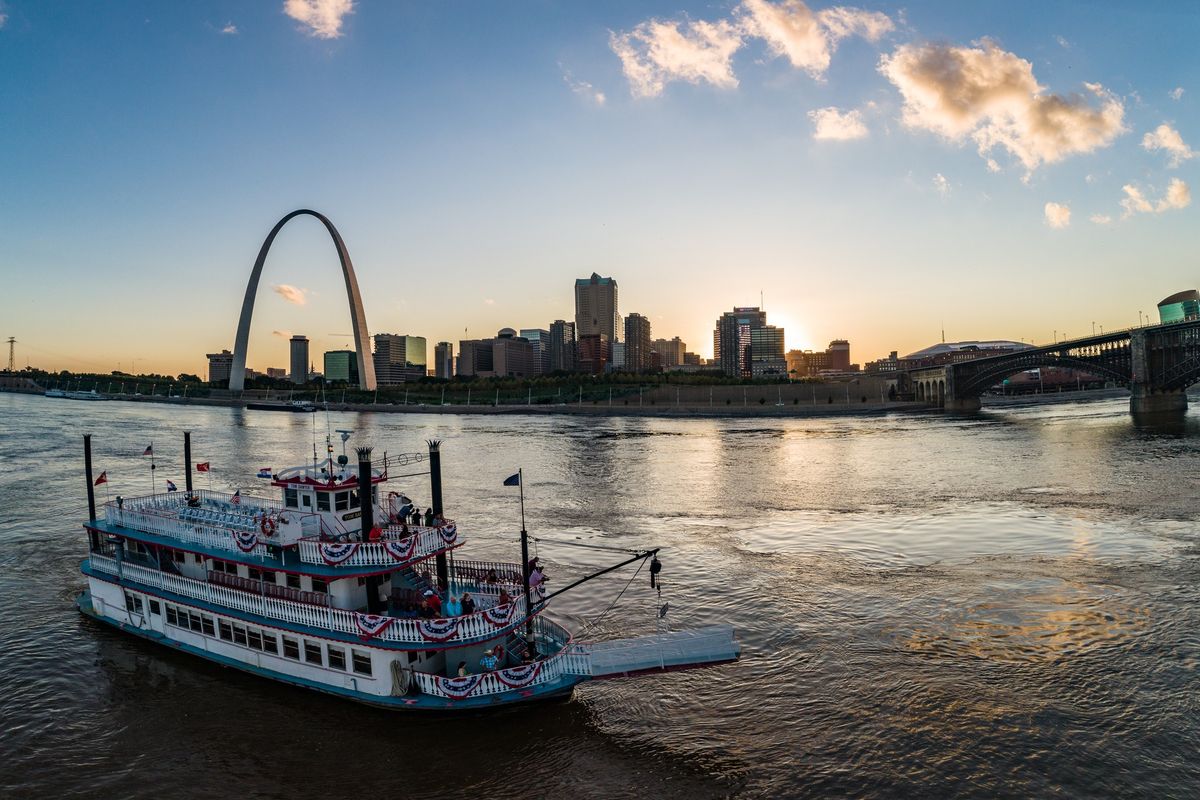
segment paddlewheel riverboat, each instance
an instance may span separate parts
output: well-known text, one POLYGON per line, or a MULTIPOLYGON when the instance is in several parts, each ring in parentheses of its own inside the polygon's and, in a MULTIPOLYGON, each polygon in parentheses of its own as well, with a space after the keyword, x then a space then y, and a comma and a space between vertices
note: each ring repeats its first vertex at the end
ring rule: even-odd
MULTIPOLYGON (((192 488, 190 436, 185 434, 186 491, 113 500, 96 513, 90 436, 85 436, 89 553, 81 568, 89 584, 76 603, 83 614, 144 639, 258 675, 378 706, 401 709, 472 709, 564 696, 586 680, 708 665, 738 659, 739 646, 729 625, 603 642, 579 642, 547 613, 554 596, 529 558, 523 522, 521 564, 461 559, 466 534, 455 521, 442 517, 439 442, 429 442, 431 513, 413 522, 411 501, 385 489, 389 467, 426 459, 424 452, 385 459, 380 467, 372 467, 370 447, 357 448, 358 463, 330 457, 273 474, 276 500, 192 488)), ((572 584, 567 590, 619 567, 653 558, 651 573, 657 572, 657 550, 650 549, 572 584)))

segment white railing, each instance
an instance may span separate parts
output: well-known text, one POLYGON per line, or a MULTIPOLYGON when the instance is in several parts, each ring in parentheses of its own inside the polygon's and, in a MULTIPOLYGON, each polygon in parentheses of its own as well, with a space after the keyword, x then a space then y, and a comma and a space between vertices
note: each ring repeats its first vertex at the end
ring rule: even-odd
MULTIPOLYGON (((413 561, 428 557, 441 551, 454 549, 464 543, 465 539, 455 528, 453 537, 448 542, 444 535, 446 528, 419 526, 410 526, 410 538, 415 537, 415 544, 411 556, 402 560, 395 557, 385 546, 385 540, 344 543, 323 542, 313 539, 305 539, 298 542, 301 563, 335 566, 379 566, 400 567, 413 561), (339 548, 347 548, 353 545, 353 552, 344 558, 340 557, 339 548)), ((389 537, 386 541, 395 549, 406 550, 407 539, 389 537)), ((387 528, 387 534, 395 534, 399 528, 387 528)))
MULTIPOLYGON (((187 597, 270 618, 349 634, 362 635, 355 612, 333 608, 321 608, 306 604, 252 593, 163 572, 127 562, 120 564, 115 559, 93 553, 88 559, 93 569, 187 597)), ((442 620, 394 619, 390 625, 375 637, 380 640, 424 645, 431 648, 448 644, 456 644, 495 638, 514 628, 524 620, 525 606, 523 598, 517 598, 509 624, 497 627, 487 620, 483 612, 442 620), (430 637, 421 633, 440 630, 452 632, 430 637)))
POLYGON ((188 522, 162 511, 120 509, 110 503, 105 506, 106 521, 110 524, 167 537, 184 542, 266 558, 272 557, 261 539, 251 550, 244 550, 235 542, 235 529, 201 522, 188 522))
POLYGON ((538 674, 532 681, 517 687, 505 683, 500 677, 501 670, 482 673, 478 684, 466 695, 451 696, 442 687, 441 676, 422 672, 413 673, 420 691, 425 694, 452 699, 461 699, 498 694, 541 685, 556 683, 565 676, 591 676, 590 656, 583 646, 571 643, 568 632, 560 626, 542 617, 535 619, 535 636, 544 641, 562 641, 562 650, 540 662, 541 668, 538 674))

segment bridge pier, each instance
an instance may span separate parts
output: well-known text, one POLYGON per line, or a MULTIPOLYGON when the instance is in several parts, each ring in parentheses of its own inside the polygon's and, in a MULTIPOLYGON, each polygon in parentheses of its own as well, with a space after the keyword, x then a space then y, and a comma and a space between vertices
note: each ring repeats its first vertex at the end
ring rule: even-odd
POLYGON ((981 398, 977 397, 955 398, 947 395, 944 402, 943 410, 949 413, 963 413, 976 412, 981 410, 981 398))
POLYGON ((1135 415, 1177 414, 1185 412, 1188 406, 1186 393, 1180 390, 1172 391, 1154 391, 1142 386, 1133 386, 1130 401, 1130 412, 1135 415))

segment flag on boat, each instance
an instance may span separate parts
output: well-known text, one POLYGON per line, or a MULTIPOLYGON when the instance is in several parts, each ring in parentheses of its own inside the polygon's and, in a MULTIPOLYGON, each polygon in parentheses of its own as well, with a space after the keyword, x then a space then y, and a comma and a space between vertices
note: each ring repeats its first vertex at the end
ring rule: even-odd
POLYGON ((168 493, 177 491, 177 487, 169 478, 166 482, 167 488, 168 493))
POLYGON ((506 486, 520 486, 521 482, 521 477, 520 473, 517 473, 504 480, 503 485, 506 486))
POLYGON ((152 444, 145 449, 142 455, 145 456, 153 456, 153 448, 152 444))
POLYGON ((240 504, 241 500, 240 489, 237 489, 231 498, 231 502, 235 504, 240 504))
POLYGON ((257 473, 257 477, 261 478, 265 478, 269 479, 273 477, 273 473, 271 468, 260 468, 257 473))
POLYGON ((106 470, 100 474, 100 475, 94 482, 94 486, 98 486, 102 484, 106 484, 108 482, 106 470))
POLYGON ((197 472, 202 472, 206 473, 210 471, 210 462, 202 462, 196 464, 196 468, 197 472))

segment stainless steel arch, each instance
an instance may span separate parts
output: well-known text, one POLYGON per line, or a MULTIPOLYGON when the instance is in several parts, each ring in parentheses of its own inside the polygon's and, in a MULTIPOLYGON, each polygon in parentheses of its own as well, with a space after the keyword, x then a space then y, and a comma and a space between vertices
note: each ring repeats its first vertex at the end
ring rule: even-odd
POLYGON ((251 274, 244 299, 235 340, 234 356, 229 381, 229 390, 239 391, 244 388, 245 370, 249 332, 254 302, 262 269, 273 241, 283 226, 296 216, 307 215, 314 217, 323 223, 333 240, 341 265, 347 290, 360 379, 360 388, 373 391, 376 387, 376 380, 369 348, 369 337, 360 294, 349 253, 338 231, 327 217, 313 210, 299 209, 284 216, 274 227, 262 245, 251 274))

